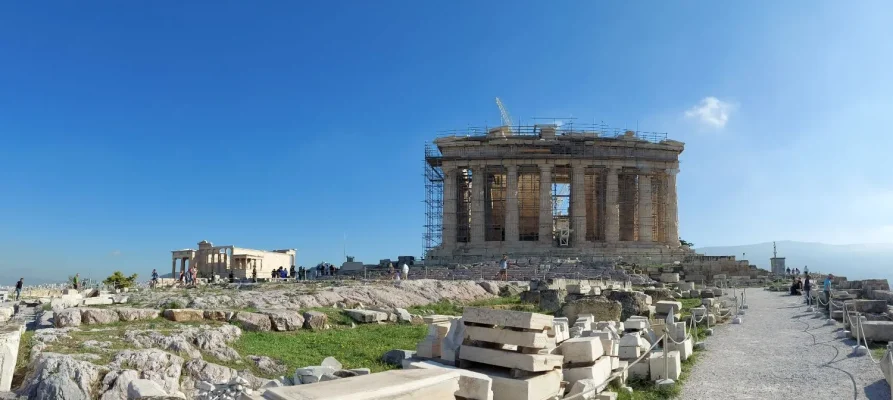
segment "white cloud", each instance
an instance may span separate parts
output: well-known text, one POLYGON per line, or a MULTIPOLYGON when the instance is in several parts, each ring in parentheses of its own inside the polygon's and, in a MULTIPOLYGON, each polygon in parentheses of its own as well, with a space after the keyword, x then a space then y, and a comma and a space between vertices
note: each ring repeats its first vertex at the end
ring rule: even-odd
POLYGON ((694 119, 700 123, 708 127, 720 129, 724 128, 729 119, 730 114, 734 111, 735 106, 731 103, 720 100, 718 98, 710 96, 703 99, 696 105, 685 112, 685 118, 694 119))
POLYGON ((121 255, 121 251, 119 250, 115 250, 111 252, 110 253, 109 255, 113 257, 116 257, 121 255))

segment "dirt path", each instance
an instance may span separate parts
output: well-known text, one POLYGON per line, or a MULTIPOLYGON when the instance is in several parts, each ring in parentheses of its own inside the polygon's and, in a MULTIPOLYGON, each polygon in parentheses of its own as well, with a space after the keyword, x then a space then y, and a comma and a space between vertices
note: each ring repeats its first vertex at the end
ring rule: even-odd
POLYGON ((708 350, 695 366, 683 389, 681 399, 859 399, 890 400, 890 391, 879 368, 866 356, 856 357, 851 355, 854 340, 836 339, 836 332, 842 324, 825 325, 826 317, 815 317, 798 298, 760 289, 749 289, 747 293, 748 308, 742 325, 725 325, 716 328, 716 334, 708 340, 708 350))

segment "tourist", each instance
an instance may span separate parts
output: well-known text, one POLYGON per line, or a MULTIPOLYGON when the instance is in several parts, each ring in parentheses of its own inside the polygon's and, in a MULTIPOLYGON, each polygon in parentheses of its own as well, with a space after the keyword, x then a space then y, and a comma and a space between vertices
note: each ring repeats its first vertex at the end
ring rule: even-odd
POLYGON ((279 268, 280 278, 284 281, 287 279, 288 275, 286 270, 282 267, 279 268))
POLYGON ((278 274, 278 271, 274 268, 271 272, 271 279, 274 280, 275 280, 278 274))
POLYGON ((786 269, 786 275, 788 275, 788 277, 791 273, 791 269, 789 267, 787 268, 786 269))
POLYGON ((295 265, 293 265, 290 267, 289 276, 291 279, 295 279, 296 275, 296 270, 295 265))
POLYGON ((234 274, 232 270, 231 270, 229 274, 229 283, 234 283, 234 274))
POLYGON ((185 272, 183 271, 181 271, 179 277, 179 283, 184 285, 186 277, 185 276, 185 272))
POLYGON ((508 259, 507 255, 503 255, 503 257, 500 261, 499 263, 500 269, 497 273, 497 279, 498 281, 501 277, 501 280, 506 281, 507 279, 508 259))
POLYGON ((803 287, 803 283, 801 278, 797 277, 795 281, 793 286, 792 293, 794 295, 798 295, 798 296, 802 294, 803 287))
POLYGON ((257 281, 257 270, 255 265, 252 269, 252 280, 255 284, 257 281))
POLYGON ((21 279, 16 283, 15 288, 16 297, 16 301, 19 301, 21 294, 23 286, 23 278, 19 278, 21 279))
POLYGON ((409 267, 407 263, 404 262, 402 268, 402 276, 403 280, 408 280, 409 267))
POLYGON ((826 301, 830 301, 831 279, 832 281, 833 276, 832 274, 828 274, 824 281, 823 285, 823 289, 826 301))
POLYGON ((159 276, 156 269, 153 269, 151 277, 150 285, 153 289, 157 287, 159 276))
POLYGON ((191 269, 191 274, 192 284, 195 286, 199 285, 198 284, 197 277, 198 279, 198 273, 197 268, 193 267, 191 269))
POLYGON ((330 276, 335 276, 336 272, 336 270, 335 266, 330 264, 329 268, 330 272, 330 276))
POLYGON ((73 287, 75 290, 79 290, 80 288, 80 280, 79 273, 78 273, 73 277, 72 282, 73 287))
POLYGON ((810 295, 811 289, 811 285, 810 278, 808 274, 805 274, 805 279, 803 285, 803 290, 805 294, 806 298, 806 303, 811 306, 811 299, 810 295))
POLYGON ((395 272, 393 264, 389 262, 388 265, 389 280, 394 280, 395 278, 395 272))

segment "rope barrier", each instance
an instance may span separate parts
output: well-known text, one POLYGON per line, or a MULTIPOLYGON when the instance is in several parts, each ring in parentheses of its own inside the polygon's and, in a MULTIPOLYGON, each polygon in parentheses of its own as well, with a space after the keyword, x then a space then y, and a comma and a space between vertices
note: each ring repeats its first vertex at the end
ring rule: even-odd
POLYGON ((859 337, 861 336, 866 349, 869 356, 873 363, 880 364, 880 361, 875 359, 872 354, 871 350, 869 348, 867 340, 864 333, 861 316, 857 316, 859 328, 857 336, 857 347, 859 344, 859 337))

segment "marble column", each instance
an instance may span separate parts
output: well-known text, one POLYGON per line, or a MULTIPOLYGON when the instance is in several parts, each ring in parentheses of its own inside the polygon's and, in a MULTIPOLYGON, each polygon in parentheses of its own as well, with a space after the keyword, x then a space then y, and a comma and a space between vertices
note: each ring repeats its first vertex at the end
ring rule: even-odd
POLYGON ((619 168, 613 167, 607 170, 606 177, 606 190, 605 201, 606 205, 605 222, 605 236, 606 242, 611 243, 619 242, 620 237, 619 228, 619 202, 618 204, 619 189, 618 180, 619 168))
POLYGON ((540 164, 540 204, 539 227, 539 242, 551 246, 553 242, 553 222, 552 199, 552 165, 546 164, 540 164))
POLYGON ((571 189, 571 210, 572 247, 582 247, 586 240, 586 205, 585 166, 582 164, 575 164, 572 166, 571 189))
POLYGON ((472 173, 471 222, 471 244, 483 244, 485 240, 485 231, 484 216, 485 218, 484 203, 485 185, 486 181, 485 177, 486 173, 484 165, 473 166, 472 173))
POLYGON ((652 177, 649 170, 643 169, 638 175, 638 212, 639 216, 638 221, 639 225, 638 230, 639 233, 638 238, 638 242, 654 242, 653 231, 654 222, 653 213, 652 182, 652 177))
POLYGON ((178 275, 177 274, 176 267, 177 259, 173 259, 172 262, 172 272, 171 277, 176 279, 178 275))
POLYGON ((457 178, 457 168, 444 166, 442 169, 444 175, 443 196, 442 243, 442 248, 449 250, 455 246, 457 233, 457 222, 456 218, 457 202, 456 184, 457 178))
POLYGON ((518 196, 518 165, 508 165, 506 168, 506 210, 505 241, 511 243, 515 243, 519 241, 519 219, 518 196))
POLYGON ((667 237, 667 244, 674 248, 680 246, 678 230, 678 208, 676 182, 676 176, 679 171, 678 169, 666 169, 667 189, 667 202, 665 219, 667 228, 666 239, 667 237))

